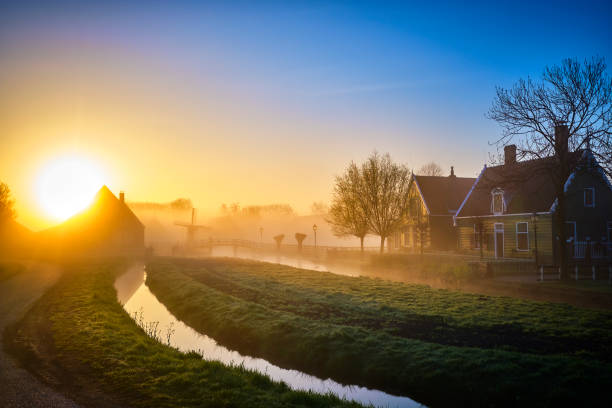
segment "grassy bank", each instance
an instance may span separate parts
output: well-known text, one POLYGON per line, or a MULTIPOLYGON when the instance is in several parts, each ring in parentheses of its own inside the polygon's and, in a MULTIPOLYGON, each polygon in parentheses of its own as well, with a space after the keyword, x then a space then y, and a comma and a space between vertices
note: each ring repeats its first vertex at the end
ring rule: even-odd
POLYGON ((295 368, 317 375, 403 394, 432 405, 497 406, 551 406, 562 403, 574 403, 578 405, 606 406, 611 402, 605 386, 612 381, 611 349, 612 339, 612 314, 563 305, 467 294, 365 278, 352 278, 277 265, 230 259, 187 260, 159 259, 148 264, 147 283, 159 299, 178 317, 193 327, 244 353, 263 357, 283 366, 295 368))
POLYGON ((106 407, 117 406, 152 407, 257 407, 312 406, 334 407, 359 405, 341 401, 334 397, 290 390, 286 385, 272 382, 265 376, 236 367, 228 367, 218 363, 205 361, 196 353, 184 354, 151 339, 134 323, 117 301, 113 285, 117 272, 122 270, 120 265, 105 264, 96 266, 72 265, 56 285, 40 299, 22 321, 7 333, 7 344, 26 366, 40 377, 58 387, 84 406, 106 407))

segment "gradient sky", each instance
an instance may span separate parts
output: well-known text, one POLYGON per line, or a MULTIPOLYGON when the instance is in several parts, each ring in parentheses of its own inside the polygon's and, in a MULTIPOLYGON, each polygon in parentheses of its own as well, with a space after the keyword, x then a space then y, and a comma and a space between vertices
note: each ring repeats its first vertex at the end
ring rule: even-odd
POLYGON ((433 159, 447 171, 452 164, 459 176, 475 176, 486 161, 501 130, 484 116, 493 98, 496 85, 509 86, 521 77, 540 75, 546 65, 557 64, 564 58, 602 56, 612 65, 611 2, 482 2, 467 6, 461 3, 303 2, 148 2, 123 5, 111 2, 90 7, 73 2, 10 2, 0 4, 0 180, 8 183, 18 201, 19 220, 35 230, 50 225, 37 204, 33 185, 44 161, 69 152, 90 158, 104 168, 111 191, 125 190, 128 200, 166 201, 189 196, 205 212, 212 213, 224 202, 247 204, 288 203, 305 213, 313 201, 328 201, 334 177, 352 160, 362 160, 375 149, 415 169, 433 159))

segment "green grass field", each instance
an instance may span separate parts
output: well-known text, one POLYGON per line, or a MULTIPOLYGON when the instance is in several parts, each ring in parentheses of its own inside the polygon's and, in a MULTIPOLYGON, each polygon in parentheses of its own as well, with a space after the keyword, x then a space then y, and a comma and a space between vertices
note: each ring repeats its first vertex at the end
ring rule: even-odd
POLYGON ((611 399, 606 387, 612 380, 612 313, 582 309, 566 305, 478 295, 366 278, 354 278, 251 261, 228 259, 191 260, 162 258, 150 262, 147 267, 147 284, 156 295, 177 317, 228 346, 244 353, 265 358, 281 366, 295 368, 317 375, 406 395, 430 405, 497 406, 551 406, 570 403, 593 406, 609 406, 611 399))
POLYGON ((132 320, 117 301, 113 283, 121 265, 106 264, 93 266, 72 265, 56 285, 40 299, 20 323, 11 329, 7 341, 9 348, 18 355, 26 366, 40 376, 66 392, 85 406, 103 407, 117 405, 139 407, 271 407, 304 406, 338 407, 359 405, 338 400, 334 397, 290 390, 285 384, 274 383, 265 376, 236 367, 229 367, 217 362, 207 362, 195 353, 184 354, 150 339, 132 320))

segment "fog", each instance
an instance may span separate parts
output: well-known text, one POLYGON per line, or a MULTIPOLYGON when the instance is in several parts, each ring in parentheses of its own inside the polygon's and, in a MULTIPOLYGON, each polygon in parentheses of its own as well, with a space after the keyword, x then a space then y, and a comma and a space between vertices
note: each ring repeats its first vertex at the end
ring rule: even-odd
MULTIPOLYGON (((287 204, 254 205, 242 207, 236 204, 224 205, 214 214, 202 214, 197 209, 193 210, 189 199, 179 199, 166 203, 152 203, 132 202, 127 204, 145 226, 145 244, 159 254, 169 254, 173 247, 184 245, 187 237, 187 225, 194 224, 202 227, 195 230, 194 241, 213 239, 242 239, 274 245, 274 236, 284 234, 283 245, 296 245, 295 233, 302 233, 306 235, 303 246, 311 246, 315 244, 313 226, 317 225, 316 238, 317 246, 348 247, 359 247, 359 239, 355 237, 338 237, 334 235, 323 211, 324 207, 319 204, 313 206, 317 213, 298 214, 287 204)), ((379 236, 367 236, 364 245, 378 248, 379 236)))

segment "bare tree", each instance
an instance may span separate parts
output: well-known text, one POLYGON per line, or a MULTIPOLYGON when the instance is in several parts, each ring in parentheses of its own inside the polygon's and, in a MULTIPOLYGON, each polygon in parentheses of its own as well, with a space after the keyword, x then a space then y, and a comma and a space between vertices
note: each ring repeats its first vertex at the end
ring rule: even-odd
POLYGON ((380 253, 384 251, 385 239, 401 226, 408 210, 410 177, 408 167, 393 163, 388 153, 382 156, 375 152, 361 166, 361 174, 362 182, 360 200, 365 210, 370 230, 381 237, 380 246, 380 253))
POLYGON ((0 182, 0 225, 10 219, 14 219, 16 215, 15 211, 14 206, 15 201, 11 197, 11 193, 9 188, 7 184, 0 182))
POLYGON ((432 161, 424 165, 417 171, 417 175, 426 176, 442 176, 443 174, 442 168, 436 163, 432 161))
POLYGON ((329 209, 328 216, 326 220, 331 225, 333 233, 337 236, 355 236, 359 238, 362 253, 364 248, 364 239, 369 231, 368 221, 365 208, 361 199, 362 185, 362 178, 359 169, 355 163, 351 162, 343 175, 337 176, 332 197, 332 203, 329 209))
POLYGON ((562 277, 568 277, 565 225, 565 205, 564 184, 569 176, 568 150, 576 150, 588 147, 604 168, 609 178, 612 173, 612 147, 610 137, 612 126, 612 81, 606 72, 605 59, 596 57, 581 63, 575 59, 566 59, 558 66, 547 67, 539 81, 521 79, 511 89, 497 88, 495 98, 487 116, 501 124, 503 131, 502 136, 495 143, 499 148, 517 139, 519 157, 531 159, 552 156, 556 157, 556 165, 550 171, 556 187, 556 199, 555 222, 559 236, 562 277))

